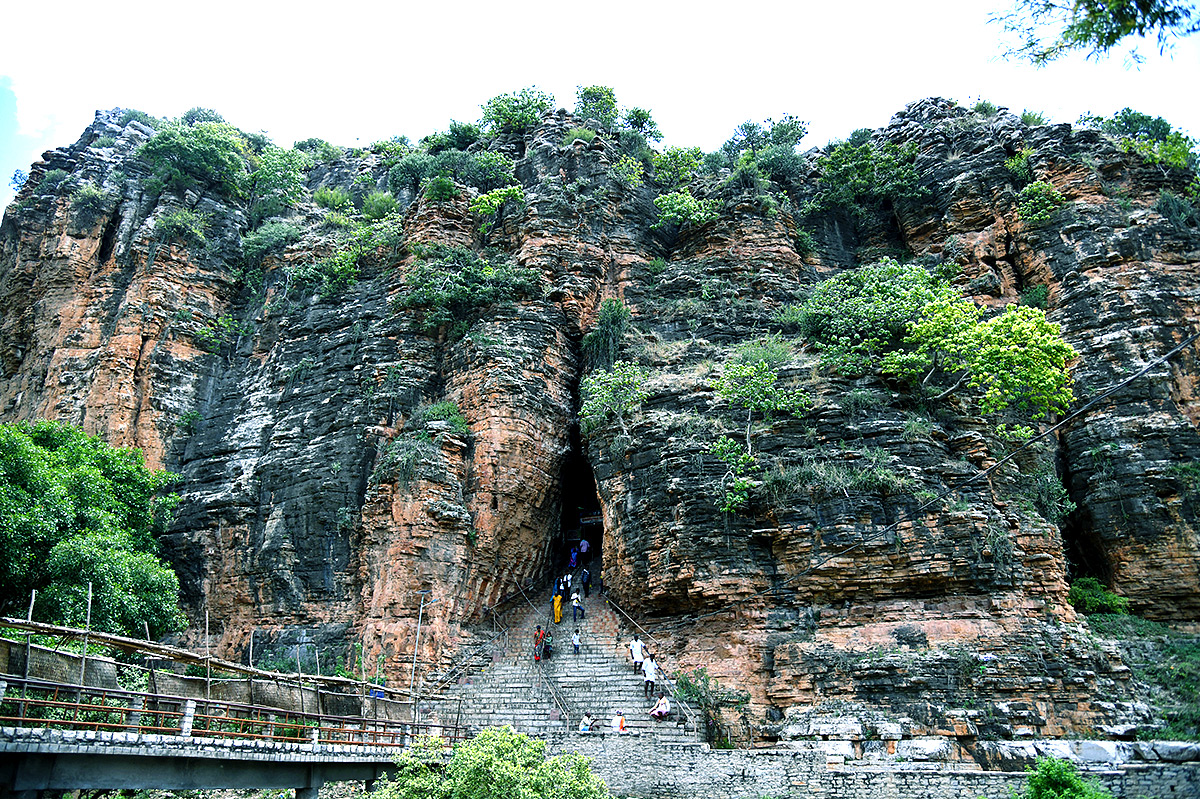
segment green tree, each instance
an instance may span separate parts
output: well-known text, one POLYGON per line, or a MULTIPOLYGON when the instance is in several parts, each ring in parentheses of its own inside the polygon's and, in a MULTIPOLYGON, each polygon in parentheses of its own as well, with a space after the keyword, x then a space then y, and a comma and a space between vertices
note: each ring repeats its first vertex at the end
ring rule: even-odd
POLYGON ((941 296, 924 308, 919 320, 911 326, 904 343, 916 349, 889 354, 883 360, 883 370, 925 385, 939 374, 953 383, 936 398, 947 397, 964 384, 982 392, 979 402, 983 414, 997 413, 1015 405, 1036 419, 1065 411, 1072 399, 1067 363, 1076 356, 1074 349, 1062 339, 1060 327, 1046 320, 1044 311, 1028 306, 1010 306, 999 316, 980 322, 983 310, 966 298, 941 296))
POLYGON ((635 107, 624 110, 622 117, 622 123, 625 128, 637 134, 647 141, 661 141, 663 135, 648 110, 635 107))
MULTIPOLYGON (((1006 55, 1026 59, 1039 66, 1071 53, 1084 50, 1089 57, 1106 55, 1123 40, 1130 36, 1155 39, 1161 54, 1170 45, 1173 38, 1200 32, 1200 11, 1189 0, 1016 0, 1010 12, 992 19, 1001 23, 1006 31, 1016 37, 1016 44, 1008 48, 1006 55)), ((1133 59, 1139 59, 1135 49, 1133 59)))
POLYGON ((181 193, 191 188, 214 189, 227 196, 235 197, 240 195, 246 173, 247 144, 243 135, 235 127, 219 122, 201 122, 191 126, 173 125, 159 130, 153 137, 138 148, 137 155, 149 164, 156 178, 176 192, 181 193))
POLYGON ((914 198, 923 195, 913 163, 916 155, 916 145, 912 144, 903 147, 887 142, 878 145, 871 141, 853 138, 835 145, 818 159, 818 195, 807 210, 817 211, 841 208, 856 217, 902 198, 914 198))
POLYGON ((591 435, 614 419, 619 426, 622 435, 628 436, 627 421, 649 395, 646 385, 648 374, 634 362, 616 361, 611 370, 595 372, 581 381, 581 408, 580 413, 581 429, 585 436, 591 435))
POLYGON ((246 185, 253 223, 279 214, 286 208, 294 206, 304 194, 304 183, 305 173, 313 164, 311 157, 297 149, 286 149, 268 144, 257 158, 256 168, 248 177, 246 185))
POLYGON ((604 86, 577 87, 576 103, 574 112, 576 117, 587 126, 595 121, 598 130, 611 130, 615 128, 619 113, 614 89, 604 86))
POLYGON ((787 390, 778 385, 779 376, 778 369, 768 364, 766 360, 761 359, 755 362, 740 362, 736 360, 726 363, 723 372, 714 386, 719 396, 728 402, 747 410, 745 441, 747 453, 752 456, 752 432, 755 413, 769 421, 777 412, 799 416, 812 403, 807 394, 800 389, 787 390))
POLYGON ((178 497, 165 492, 176 476, 146 469, 140 452, 113 448, 69 425, 44 420, 0 425, 0 613, 8 613, 28 601, 31 589, 40 592, 34 616, 45 621, 81 625, 85 621, 88 581, 93 582, 93 627, 98 630, 141 636, 145 621, 156 636, 178 627, 182 621, 178 607, 178 578, 158 560, 155 536, 166 527, 178 497))
POLYGON ((1137 153, 1148 163, 1159 164, 1184 169, 1195 169, 1200 158, 1195 152, 1196 142, 1175 128, 1163 117, 1153 117, 1126 107, 1109 118, 1085 115, 1078 120, 1080 125, 1097 129, 1117 138, 1119 147, 1122 151, 1137 153))
POLYGON ((491 133, 525 133, 538 125, 543 114, 553 109, 554 96, 534 87, 528 87, 509 94, 496 96, 487 101, 483 106, 482 125, 491 133))
POLYGON ((701 200, 694 197, 687 188, 658 196, 653 201, 659 212, 659 222, 655 223, 655 227, 660 227, 665 224, 690 225, 701 225, 719 219, 718 201, 714 199, 701 200))
POLYGON ((735 163, 743 152, 749 152, 753 154, 771 147, 782 147, 792 150, 807 133, 807 124, 791 115, 785 115, 779 122, 769 119, 762 123, 747 121, 737 127, 732 137, 723 144, 721 150, 730 164, 735 163))
POLYGON ((396 758, 396 775, 384 780, 372 795, 372 799, 494 799, 501 797, 516 799, 606 799, 609 795, 605 784, 591 771, 589 759, 574 752, 547 758, 545 743, 516 732, 510 727, 484 728, 476 737, 456 745, 448 761, 444 757, 445 745, 437 739, 419 739, 396 758))
POLYGON ((696 177, 703 163, 704 153, 699 147, 687 148, 667 147, 660 153, 656 152, 651 156, 655 180, 662 186, 669 189, 684 186, 696 177))
POLYGON ((582 350, 588 369, 610 370, 619 357, 624 338, 630 327, 631 313, 620 299, 608 298, 602 302, 595 328, 583 337, 582 350))

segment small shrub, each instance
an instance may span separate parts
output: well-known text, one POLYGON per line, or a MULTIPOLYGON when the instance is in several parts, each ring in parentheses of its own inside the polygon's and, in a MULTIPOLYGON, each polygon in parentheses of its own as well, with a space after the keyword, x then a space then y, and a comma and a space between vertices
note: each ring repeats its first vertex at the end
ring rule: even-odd
POLYGON ((400 158, 389 171, 388 180, 389 189, 395 194, 407 189, 417 191, 422 183, 433 173, 434 157, 426 153, 410 153, 400 158))
POLYGON ((644 166, 641 161, 627 155, 621 155, 610 169, 610 176, 614 179, 628 187, 634 188, 643 185, 644 166))
POLYGON ((38 192, 42 194, 48 194, 57 192, 57 190, 70 180, 70 175, 65 170, 59 169, 53 169, 46 172, 38 185, 38 192))
POLYGON ((434 421, 443 421, 449 424, 452 430, 461 435, 466 435, 470 433, 470 426, 455 403, 447 400, 426 407, 420 413, 421 420, 425 422, 434 421))
POLYGON ((244 238, 242 244, 244 257, 247 264, 256 265, 268 254, 280 252, 288 245, 299 240, 302 231, 297 226, 284 222, 272 222, 264 225, 244 238))
POLYGON ((482 123, 491 133, 525 133, 540 123, 541 116, 553 108, 554 96, 535 87, 527 87, 511 94, 495 96, 483 105, 482 123))
POLYGON ((438 448, 427 432, 417 431, 402 435, 387 445, 379 454, 369 479, 369 484, 374 487, 384 482, 394 482, 399 489, 407 489, 418 475, 419 466, 422 462, 434 459, 438 454, 438 448))
POLYGON ((802 228, 797 228, 793 243, 798 254, 802 257, 813 253, 817 251, 817 243, 814 237, 809 231, 802 228))
POLYGON ((350 250, 336 253, 329 257, 297 266, 291 270, 291 276, 300 285, 313 288, 321 299, 327 299, 336 295, 356 284, 359 273, 358 264, 359 251, 350 250))
POLYGON ((91 144, 91 146, 97 148, 109 148, 114 146, 116 142, 115 138, 110 135, 103 135, 95 139, 91 144))
POLYGON ((1174 224, 1181 227, 1200 225, 1200 202, 1194 202, 1178 196, 1167 190, 1163 190, 1153 209, 1174 224))
POLYGON ((328 211, 325 215, 322 221, 324 225, 335 228, 346 229, 354 227, 355 223, 349 216, 339 211, 328 211))
POLYGON ((397 199, 390 193, 376 191, 369 194, 363 199, 362 213, 367 219, 374 220, 381 219, 396 211, 398 207, 397 199))
POLYGON ((1021 149, 1013 156, 1005 160, 1004 165, 1009 172, 1014 176, 1018 186, 1022 187, 1032 182, 1034 177, 1029 158, 1033 155, 1033 149, 1025 147, 1021 149))
POLYGON ((972 106, 972 111, 982 116, 989 117, 995 116, 999 111, 999 107, 988 100, 980 99, 972 106))
POLYGON ((597 135, 595 131, 584 127, 575 127, 567 131, 563 138, 563 147, 571 147, 575 141, 579 140, 589 144, 594 140, 597 135))
POLYGON ((698 200, 687 190, 683 190, 661 195, 653 200, 660 214, 656 227, 660 227, 665 224, 690 225, 698 226, 716 220, 719 216, 718 208, 720 204, 715 200, 698 200))
POLYGON ((910 414, 906 418, 902 434, 902 438, 907 442, 914 442, 928 440, 932 431, 932 422, 927 418, 914 414, 910 414))
POLYGON ((579 414, 582 434, 589 438, 615 420, 619 427, 622 436, 628 436, 628 421, 650 394, 646 386, 649 374, 635 363, 624 361, 616 361, 611 370, 596 371, 584 378, 581 383, 581 406, 579 414))
POLYGON ((1045 181, 1036 181, 1024 187, 1019 194, 1018 203, 1018 218, 1032 226, 1038 226, 1046 224, 1054 215, 1057 210, 1064 202, 1064 196, 1056 190, 1053 185, 1045 181))
POLYGON ((171 125, 163 128, 137 149, 136 154, 150 166, 157 182, 182 196, 184 192, 194 189, 215 189, 227 197, 236 197, 241 194, 247 175, 246 169, 248 144, 243 133, 232 126, 219 122, 201 122, 191 126, 171 125))
POLYGON ((1086 614, 1128 614, 1128 599, 1109 590, 1095 578, 1089 577, 1081 577, 1071 584, 1068 594, 1068 600, 1075 609, 1086 614))
POLYGON ((183 114, 181 120, 185 125, 192 126, 202 123, 226 123, 224 117, 215 110, 201 107, 193 107, 183 114))
POLYGON ((604 86, 577 87, 577 97, 574 112, 575 116, 587 125, 594 124, 601 130, 611 130, 615 127, 619 114, 614 89, 604 86))
POLYGON ((480 128, 474 124, 460 122, 452 120, 448 131, 432 134, 421 139, 418 143, 425 148, 428 153, 435 154, 451 149, 464 151, 480 140, 481 133, 480 128))
POLYGON ((424 333, 434 333, 444 326, 450 339, 461 338, 482 308, 493 304, 536 295, 540 286, 539 275, 533 270, 521 268, 505 262, 489 262, 469 250, 453 247, 414 245, 418 260, 405 278, 406 292, 396 300, 396 308, 412 309, 417 312, 416 327, 424 333))
POLYGON ((687 184, 695 178, 704 162, 704 152, 698 147, 689 148, 667 147, 660 153, 652 154, 652 164, 654 171, 654 177, 658 184, 666 188, 676 188, 687 184))
POLYGON ((1041 126, 1048 124, 1048 119, 1043 113, 1026 109, 1022 111, 1020 117, 1022 124, 1032 127, 1041 126))
POLYGON ((92 227, 97 219, 103 212, 109 201, 108 195, 92 183, 86 183, 72 194, 71 208, 75 224, 82 229, 87 229, 92 227))
POLYGON ((202 417, 199 411, 195 410, 190 410, 180 415, 177 421, 177 428, 185 435, 191 436, 195 434, 202 417))
POLYGON ((317 206, 338 212, 351 204, 351 198, 348 192, 336 186, 321 186, 313 193, 313 199, 317 206))
POLYGON ((1042 309, 1046 308, 1048 300, 1048 287, 1040 284, 1027 287, 1021 294, 1021 304, 1032 307, 1042 309))
POLYGON ((440 175, 429 179, 426 185, 424 193, 425 198, 434 202, 446 202, 458 197, 461 193, 451 177, 440 175))
POLYGON ((610 298, 602 302, 595 328, 583 337, 582 350, 588 370, 603 369, 610 369, 619 358, 622 344, 630 325, 631 313, 620 299, 610 298))
POLYGON ((346 153, 343 149, 319 138, 313 138, 294 142, 293 149, 310 154, 315 161, 325 163, 335 161, 343 157, 346 153))
POLYGON ((164 124, 164 120, 158 118, 136 109, 127 109, 123 111, 118 123, 123 127, 128 125, 132 122, 137 122, 156 130, 164 124))
POLYGON ((1020 799, 1112 799, 1111 794, 1092 781, 1084 780, 1078 773, 1074 764, 1068 760, 1049 757, 1039 757, 1036 762, 1036 767, 1031 771, 1024 790, 1018 795, 1020 799))
POLYGON ((229 315, 222 315, 199 330, 194 335, 194 339, 200 347, 211 352, 219 352, 235 346, 241 336, 249 334, 252 330, 251 326, 240 322, 229 315))
POLYGON ((162 214, 155 220, 154 231, 158 234, 160 241, 164 243, 174 240, 179 240, 192 245, 203 245, 206 240, 204 231, 208 223, 207 216, 185 209, 176 209, 162 214))

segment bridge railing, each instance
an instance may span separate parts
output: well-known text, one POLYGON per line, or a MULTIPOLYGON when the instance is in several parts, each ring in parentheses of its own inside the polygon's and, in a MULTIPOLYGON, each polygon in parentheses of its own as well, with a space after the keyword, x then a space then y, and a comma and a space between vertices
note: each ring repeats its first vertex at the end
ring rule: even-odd
POLYGON ((432 735, 454 741, 463 736, 458 726, 356 716, 338 716, 300 712, 228 702, 149 693, 122 689, 101 688, 4 676, 0 678, 0 726, 146 733, 186 737, 225 738, 298 743, 403 747, 415 735, 432 735))

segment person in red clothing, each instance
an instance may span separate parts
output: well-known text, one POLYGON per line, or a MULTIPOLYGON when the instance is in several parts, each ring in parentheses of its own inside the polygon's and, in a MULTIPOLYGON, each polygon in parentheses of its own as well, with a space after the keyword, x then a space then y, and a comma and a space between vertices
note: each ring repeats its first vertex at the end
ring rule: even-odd
POLYGON ((535 631, 533 650, 535 661, 540 661, 542 658, 546 635, 546 633, 539 624, 535 631))

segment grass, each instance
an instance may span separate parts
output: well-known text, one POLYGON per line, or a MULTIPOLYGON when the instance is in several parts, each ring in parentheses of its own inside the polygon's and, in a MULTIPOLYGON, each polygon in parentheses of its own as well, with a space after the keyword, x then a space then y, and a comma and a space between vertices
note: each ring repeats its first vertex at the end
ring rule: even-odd
POLYGON ((1122 658, 1144 690, 1148 690, 1150 703, 1161 709, 1165 724, 1161 729, 1149 731, 1151 738, 1200 741, 1200 636, 1180 633, 1165 625, 1135 616, 1119 614, 1096 614, 1088 616, 1088 625, 1096 635, 1119 641, 1122 658))

